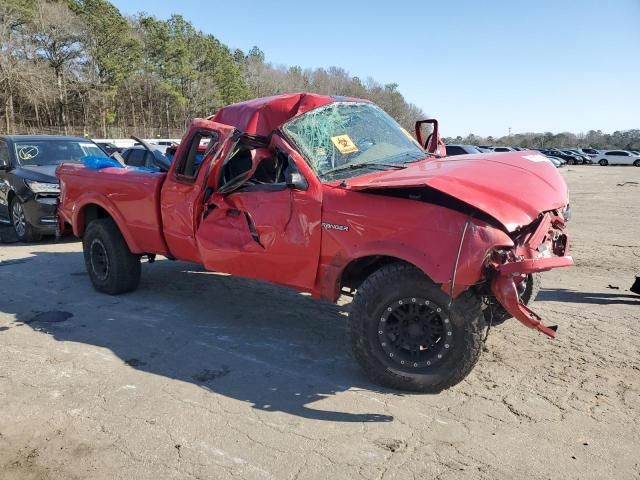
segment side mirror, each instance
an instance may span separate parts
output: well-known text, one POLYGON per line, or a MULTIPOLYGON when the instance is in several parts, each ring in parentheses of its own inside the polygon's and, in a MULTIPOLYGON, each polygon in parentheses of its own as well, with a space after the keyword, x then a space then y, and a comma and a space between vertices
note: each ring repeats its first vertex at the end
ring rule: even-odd
POLYGON ((307 190, 308 186, 308 182, 302 174, 298 172, 289 172, 286 176, 286 185, 290 188, 301 190, 307 190))
POLYGON ((425 120, 418 120, 415 125, 415 129, 416 137, 418 141, 423 147, 427 152, 438 154, 439 130, 439 125, 437 119, 427 119, 425 120), (432 126, 432 131, 425 140, 422 129, 422 125, 426 124, 432 126))

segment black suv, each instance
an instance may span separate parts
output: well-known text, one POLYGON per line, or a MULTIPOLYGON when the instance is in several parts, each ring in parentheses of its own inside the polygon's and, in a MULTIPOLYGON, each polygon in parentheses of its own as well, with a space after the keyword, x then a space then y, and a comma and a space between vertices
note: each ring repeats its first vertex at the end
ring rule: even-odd
POLYGON ((81 137, 9 135, 0 137, 0 222, 12 225, 19 240, 24 242, 37 241, 44 235, 56 233, 56 208, 60 189, 55 170, 60 163, 77 162, 88 156, 108 158, 105 152, 92 141, 81 137))
POLYGON ((478 148, 472 145, 455 144, 446 145, 446 152, 447 156, 461 155, 483 153, 478 148))

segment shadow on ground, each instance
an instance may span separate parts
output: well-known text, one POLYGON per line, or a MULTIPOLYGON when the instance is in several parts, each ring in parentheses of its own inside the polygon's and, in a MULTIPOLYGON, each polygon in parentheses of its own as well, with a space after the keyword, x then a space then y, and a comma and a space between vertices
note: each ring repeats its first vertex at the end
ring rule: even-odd
POLYGON ((544 289, 539 292, 535 302, 545 301, 566 302, 572 303, 593 304, 609 305, 613 304, 632 305, 640 305, 640 296, 630 293, 594 293, 582 292, 565 289, 544 289))
POLYGON ((81 252, 42 252, 37 245, 25 260, 29 264, 11 263, 0 267, 0 276, 10 280, 14 294, 0 304, 0 311, 16 315, 15 322, 5 325, 0 335, 13 328, 30 328, 49 335, 61 342, 76 342, 108 349, 130 368, 171 379, 194 384, 215 393, 250 403, 254 408, 266 411, 279 411, 304 418, 335 422, 390 422, 393 416, 374 412, 358 413, 322 410, 326 402, 320 402, 315 409, 311 404, 351 389, 381 390, 367 380, 351 356, 344 308, 316 301, 292 291, 263 283, 205 272, 197 266, 180 262, 162 261, 143 265, 143 275, 139 290, 130 294, 113 297, 94 292, 84 268, 81 252))
MULTIPOLYGON (((0 224, 0 244, 4 248, 14 246, 24 246, 25 244, 18 241, 18 239, 13 228, 6 224, 0 224)), ((29 245, 42 245, 56 243, 72 243, 80 241, 76 238, 71 236, 66 236, 60 239, 56 239, 54 235, 45 235, 37 242, 33 243, 29 245)))

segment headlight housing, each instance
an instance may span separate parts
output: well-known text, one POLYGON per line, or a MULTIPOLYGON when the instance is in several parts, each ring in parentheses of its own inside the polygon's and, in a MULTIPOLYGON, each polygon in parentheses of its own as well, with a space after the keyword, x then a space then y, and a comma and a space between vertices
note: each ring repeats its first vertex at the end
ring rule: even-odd
POLYGON ((58 183, 49 183, 41 182, 30 180, 25 180, 26 185, 35 193, 60 193, 60 187, 58 183))

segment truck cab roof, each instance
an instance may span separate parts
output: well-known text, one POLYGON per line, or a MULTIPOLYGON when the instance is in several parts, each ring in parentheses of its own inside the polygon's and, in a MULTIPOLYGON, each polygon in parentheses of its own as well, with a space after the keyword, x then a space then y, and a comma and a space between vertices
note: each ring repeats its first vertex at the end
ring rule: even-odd
POLYGON ((255 99, 230 105, 222 108, 211 119, 212 121, 232 126, 246 134, 266 137, 283 124, 295 117, 315 108, 334 102, 342 102, 353 101, 370 103, 368 100, 338 96, 329 96, 310 93, 293 93, 255 99))

